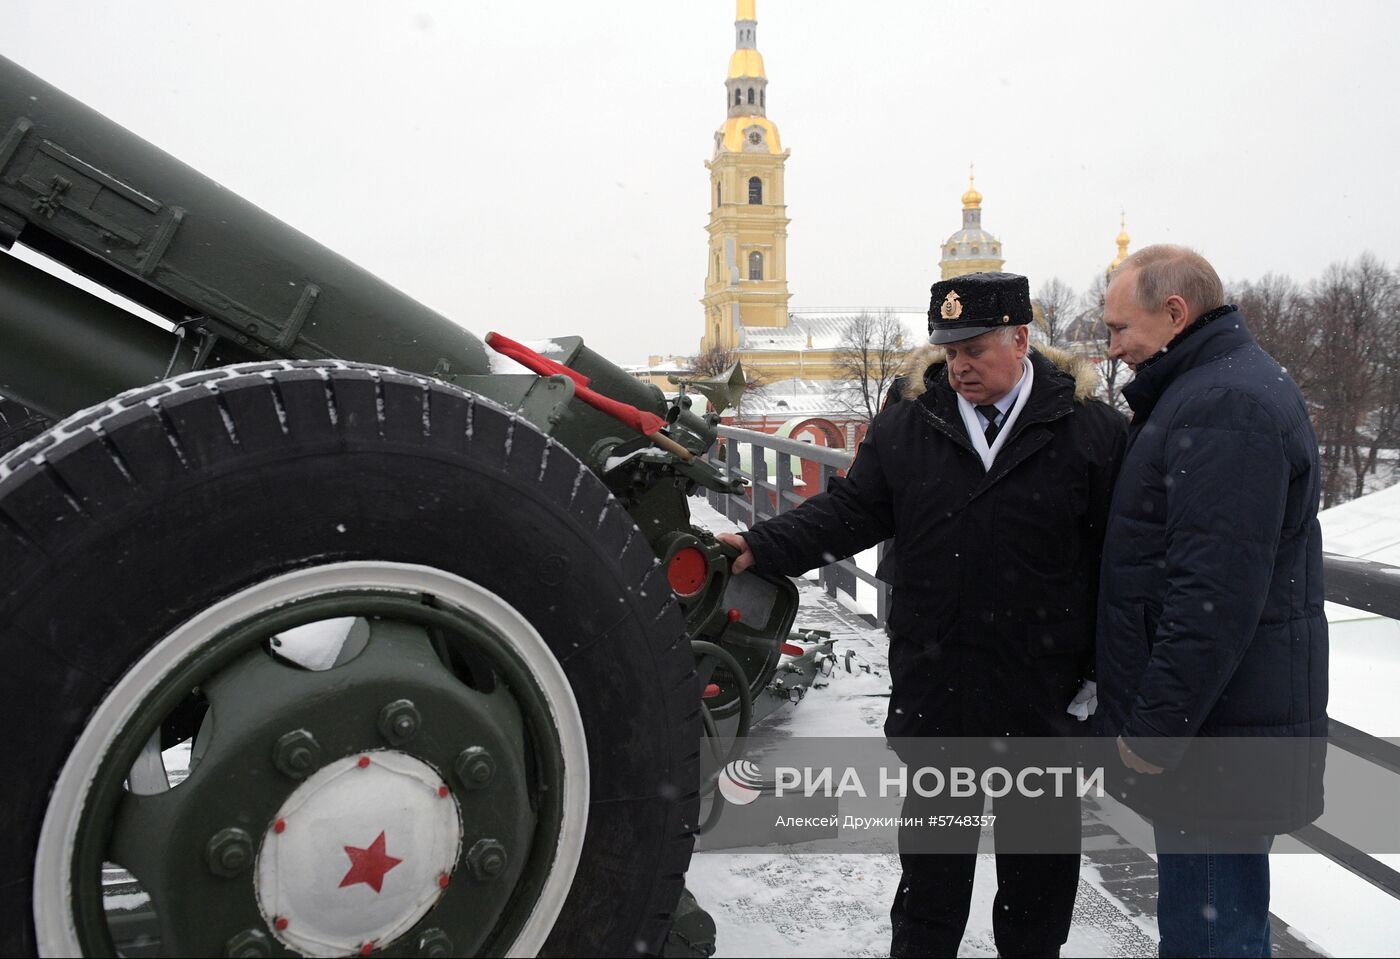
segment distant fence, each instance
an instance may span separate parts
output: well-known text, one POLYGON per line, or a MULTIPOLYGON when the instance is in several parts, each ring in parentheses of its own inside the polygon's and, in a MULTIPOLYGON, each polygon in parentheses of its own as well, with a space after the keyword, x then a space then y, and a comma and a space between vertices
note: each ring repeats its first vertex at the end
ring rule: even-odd
MULTIPOLYGON (((750 482, 750 497, 708 492, 710 505, 731 520, 750 526, 762 519, 793 508, 805 500, 794 491, 794 459, 819 465, 820 488, 824 490, 830 478, 848 469, 855 456, 851 453, 735 427, 719 426, 720 439, 708 454, 710 461, 731 478, 742 477, 750 482), (770 479, 766 457, 768 450, 774 453, 774 471, 770 479), (740 456, 743 445, 750 449, 747 457, 740 456), (747 460, 749 470, 740 467, 747 460)), ((1324 554, 1324 589, 1328 601, 1391 619, 1400 619, 1400 568, 1334 554, 1324 554)), ((1313 824, 1292 833, 1293 837, 1399 900, 1400 872, 1317 825, 1313 824)), ((1329 721, 1329 744, 1400 776, 1400 746, 1333 719, 1329 721)), ((819 570, 819 584, 833 597, 842 592, 855 600, 858 581, 872 585, 876 594, 875 625, 885 625, 891 593, 888 586, 855 564, 852 558, 842 558, 819 570)), ((877 546, 877 558, 883 560, 888 543, 877 546)))

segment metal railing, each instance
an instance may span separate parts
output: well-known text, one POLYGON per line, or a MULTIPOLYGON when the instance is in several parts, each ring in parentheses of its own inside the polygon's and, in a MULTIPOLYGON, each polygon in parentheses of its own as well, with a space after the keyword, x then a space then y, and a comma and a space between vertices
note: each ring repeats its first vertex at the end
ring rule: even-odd
MULTIPOLYGON (((853 453, 736 427, 718 426, 719 439, 708 454, 709 461, 731 479, 741 477, 750 483, 748 497, 711 492, 707 494, 710 505, 731 520, 751 526, 763 519, 786 511, 802 503, 805 498, 797 494, 794 482, 793 458, 817 465, 818 488, 824 490, 832 477, 846 472, 854 458, 853 453), (740 447, 749 446, 748 470, 741 469, 740 447), (774 476, 769 479, 766 451, 775 452, 774 476)), ((819 583, 833 599, 840 592, 856 600, 859 581, 874 587, 876 598, 874 615, 862 614, 876 626, 884 626, 888 615, 890 588, 872 574, 860 568, 853 558, 842 558, 819 570, 819 583)), ((877 546, 877 562, 883 561, 890 543, 884 542, 877 546)))
MULTIPOLYGON (((1324 591, 1326 600, 1390 619, 1400 619, 1400 568, 1336 554, 1324 554, 1324 591)), ((1313 823, 1292 833, 1293 837, 1395 898, 1400 900, 1400 872, 1313 823)), ((1400 745, 1329 718, 1329 744, 1390 772, 1400 773, 1400 745)))
MULTIPOLYGON (((794 491, 793 459, 818 464, 819 487, 824 490, 831 477, 848 469, 855 456, 851 453, 735 427, 719 426, 720 441, 708 456, 729 478, 742 477, 751 483, 749 497, 709 492, 709 504, 731 520, 749 525, 798 505, 805 499, 794 491), (765 451, 776 453, 774 477, 769 480, 765 451), (740 445, 748 445, 750 470, 741 469, 740 445)), ((1324 554, 1324 592, 1328 601, 1391 619, 1400 619, 1400 568, 1335 554, 1324 554)), ((1400 899, 1400 872, 1314 823, 1290 835, 1396 899, 1400 899)), ((1329 745, 1391 772, 1400 775, 1400 746, 1333 719, 1329 720, 1329 745)), ((831 597, 842 591, 855 600, 857 580, 875 587, 877 598, 874 624, 883 626, 888 615, 889 588, 846 557, 828 565, 819 572, 819 582, 831 597)), ((876 554, 882 561, 889 542, 878 545, 876 554)))

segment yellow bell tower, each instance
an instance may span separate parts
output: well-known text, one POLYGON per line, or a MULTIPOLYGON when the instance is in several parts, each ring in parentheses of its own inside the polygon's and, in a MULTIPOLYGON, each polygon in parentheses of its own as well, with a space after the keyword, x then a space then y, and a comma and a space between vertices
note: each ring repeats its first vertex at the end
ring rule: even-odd
POLYGON ((766 117, 766 76, 762 57, 757 49, 755 0, 737 0, 736 45, 725 82, 727 119, 716 133, 713 157, 704 164, 710 173, 710 202, 708 268, 704 290, 705 332, 701 342, 702 351, 715 347, 731 351, 740 346, 742 327, 787 327, 790 293, 787 286, 786 257, 787 224, 784 188, 784 168, 789 152, 783 150, 776 125, 766 117))

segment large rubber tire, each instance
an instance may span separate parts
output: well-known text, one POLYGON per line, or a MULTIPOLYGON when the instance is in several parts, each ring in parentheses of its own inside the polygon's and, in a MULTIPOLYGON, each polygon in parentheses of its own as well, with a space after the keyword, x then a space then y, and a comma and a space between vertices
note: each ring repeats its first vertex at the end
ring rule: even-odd
POLYGON ((5 396, 0 393, 0 457, 48 429, 51 425, 50 421, 42 415, 5 396))
POLYGON ((364 560, 431 566, 476 583, 512 604, 549 644, 573 688, 587 741, 592 788, 586 836, 572 889, 543 951, 560 955, 618 955, 659 951, 691 854, 698 807, 699 696, 681 614, 645 539, 600 482, 562 447, 498 406, 437 381, 355 364, 278 362, 245 365, 191 375, 131 393, 65 421, 23 452, 0 461, 0 725, 6 731, 8 774, 0 778, 0 955, 35 952, 31 883, 39 834, 57 777, 86 722, 114 684, 152 645, 201 610, 268 577, 322 564, 364 560))

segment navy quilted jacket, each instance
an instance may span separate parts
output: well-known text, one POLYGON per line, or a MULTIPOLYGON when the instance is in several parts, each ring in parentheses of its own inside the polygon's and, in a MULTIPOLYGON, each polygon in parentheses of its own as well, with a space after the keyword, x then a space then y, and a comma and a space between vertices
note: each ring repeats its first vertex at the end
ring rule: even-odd
POLYGON ((1323 609, 1322 545, 1317 516, 1320 487, 1318 445, 1301 392, 1285 371, 1256 343, 1236 309, 1225 308, 1139 372, 1124 392, 1134 412, 1125 458, 1110 509, 1103 556, 1096 642, 1100 724, 1105 735, 1123 735, 1136 754, 1169 771, 1162 777, 1124 777, 1119 792, 1130 804, 1150 814, 1168 809, 1162 802, 1175 780, 1209 778, 1223 796, 1251 794, 1249 811, 1188 795, 1195 825, 1280 834, 1307 823, 1322 812, 1322 740, 1327 735, 1327 625, 1323 609), (1295 741, 1290 761, 1258 759, 1270 745, 1240 755, 1199 746, 1199 737, 1262 737, 1295 741))

